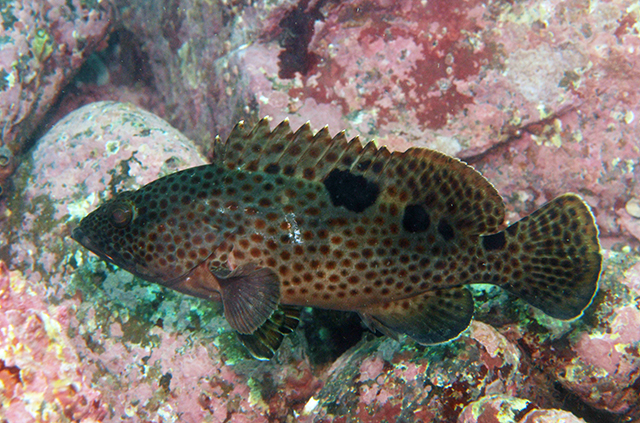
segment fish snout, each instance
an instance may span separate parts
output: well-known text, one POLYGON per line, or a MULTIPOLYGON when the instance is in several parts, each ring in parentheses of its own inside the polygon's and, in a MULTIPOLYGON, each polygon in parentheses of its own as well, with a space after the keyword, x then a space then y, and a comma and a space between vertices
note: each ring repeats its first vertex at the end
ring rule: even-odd
POLYGON ((79 226, 78 228, 73 229, 71 237, 85 248, 107 261, 117 264, 110 255, 104 252, 83 230, 79 226))
POLYGON ((91 243, 90 239, 84 232, 80 227, 77 227, 73 229, 71 237, 77 242, 81 244, 83 246, 91 250, 91 243))

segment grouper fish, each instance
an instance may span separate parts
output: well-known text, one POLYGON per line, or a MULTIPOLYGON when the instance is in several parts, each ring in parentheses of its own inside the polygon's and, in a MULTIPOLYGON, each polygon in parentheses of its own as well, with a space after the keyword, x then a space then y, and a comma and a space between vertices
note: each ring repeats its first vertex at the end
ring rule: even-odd
POLYGON ((491 183, 471 167, 457 159, 429 149, 411 148, 404 152, 391 152, 368 141, 364 146, 358 138, 347 140, 343 131, 332 138, 326 127, 314 134, 307 123, 294 132, 286 120, 272 130, 266 117, 252 128, 238 122, 226 142, 215 140, 212 163, 180 171, 152 182, 135 191, 121 192, 84 218, 73 231, 73 238, 96 255, 144 279, 196 297, 222 302, 226 319, 255 358, 270 359, 286 335, 296 327, 300 308, 306 306, 357 312, 368 326, 390 336, 405 335, 423 345, 442 343, 458 337, 470 324, 474 309, 474 300, 465 285, 480 283, 497 285, 554 318, 568 320, 580 317, 597 292, 602 263, 596 223, 588 205, 577 194, 562 194, 523 219, 507 227, 503 200, 491 183))

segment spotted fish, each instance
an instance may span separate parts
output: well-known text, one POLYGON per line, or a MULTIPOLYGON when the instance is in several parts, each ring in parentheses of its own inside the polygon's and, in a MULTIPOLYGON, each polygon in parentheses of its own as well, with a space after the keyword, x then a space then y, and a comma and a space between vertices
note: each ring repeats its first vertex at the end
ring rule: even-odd
POLYGON ((589 208, 578 195, 565 193, 525 218, 505 228, 505 207, 499 193, 481 174, 457 159, 429 149, 413 148, 401 153, 347 139, 343 131, 332 138, 326 128, 314 134, 306 124, 293 133, 286 120, 271 131, 267 118, 252 128, 237 124, 226 142, 215 141, 213 163, 184 170, 151 182, 136 191, 122 192, 83 219, 73 233, 73 238, 100 257, 144 279, 193 296, 222 302, 226 319, 255 357, 268 359, 298 322, 298 309, 303 306, 358 312, 368 326, 391 336, 404 334, 421 344, 438 344, 455 338, 469 326, 475 306, 466 285, 477 283, 495 284, 557 319, 577 319, 589 305, 597 290, 602 261, 596 224, 589 208))

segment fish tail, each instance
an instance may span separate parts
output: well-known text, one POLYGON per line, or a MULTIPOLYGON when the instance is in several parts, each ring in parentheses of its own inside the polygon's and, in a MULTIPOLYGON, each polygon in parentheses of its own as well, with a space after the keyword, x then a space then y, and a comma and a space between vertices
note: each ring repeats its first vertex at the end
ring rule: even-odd
POLYGON ((530 215, 511 225, 502 232, 481 237, 481 244, 486 253, 487 261, 495 283, 552 317, 567 320, 578 318, 591 303, 597 291, 602 264, 597 228, 594 217, 589 207, 580 196, 570 193, 557 197, 530 215))

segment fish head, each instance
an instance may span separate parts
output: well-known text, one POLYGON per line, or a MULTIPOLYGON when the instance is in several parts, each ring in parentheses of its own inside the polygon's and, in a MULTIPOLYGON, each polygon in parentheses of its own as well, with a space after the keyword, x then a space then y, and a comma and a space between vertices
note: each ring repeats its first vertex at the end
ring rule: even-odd
POLYGON ((138 208, 135 202, 135 195, 129 191, 121 193, 111 200, 105 203, 81 220, 80 224, 73 230, 72 235, 73 239, 103 259, 133 273, 140 273, 132 271, 138 268, 136 257, 140 252, 137 243, 137 235, 141 232, 138 208))
MULTIPOLYGON (((171 194, 165 197, 157 194, 163 191, 158 183, 152 183, 136 191, 127 191, 120 193, 86 216, 72 232, 73 239, 103 259, 145 280, 169 286, 185 276, 209 257, 218 238, 218 227, 208 220, 209 216, 200 216, 196 219, 193 201, 172 201, 171 194)), ((155 182, 164 183, 168 181, 161 180, 155 182)))

